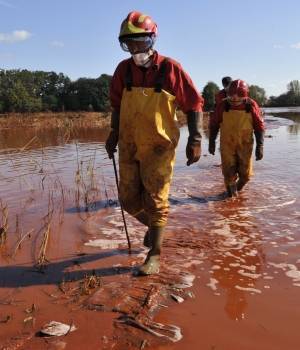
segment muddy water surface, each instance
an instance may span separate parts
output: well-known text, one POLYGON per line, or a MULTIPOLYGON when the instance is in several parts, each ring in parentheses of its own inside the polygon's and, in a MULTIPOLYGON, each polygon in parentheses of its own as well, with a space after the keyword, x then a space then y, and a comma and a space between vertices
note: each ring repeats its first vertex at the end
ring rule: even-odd
POLYGON ((96 130, 78 130, 72 133, 62 130, 42 131, 31 129, 1 130, 0 171, 1 225, 8 229, 2 235, 0 270, 0 349, 83 349, 124 349, 131 348, 180 349, 273 349, 299 349, 300 289, 300 117, 293 113, 292 119, 282 118, 268 109, 266 116, 265 158, 255 164, 255 175, 238 199, 230 200, 224 197, 219 155, 213 156, 207 154, 207 139, 203 143, 203 156, 198 164, 186 168, 184 150, 188 130, 182 129, 170 199, 171 211, 164 244, 162 270, 159 276, 140 278, 133 277, 134 267, 143 261, 146 251, 141 245, 145 229, 126 215, 133 251, 128 255, 121 214, 118 204, 112 164, 106 157, 103 142, 107 133, 96 130), (42 338, 38 333, 42 326, 52 320, 76 325, 77 330, 64 337, 42 338))

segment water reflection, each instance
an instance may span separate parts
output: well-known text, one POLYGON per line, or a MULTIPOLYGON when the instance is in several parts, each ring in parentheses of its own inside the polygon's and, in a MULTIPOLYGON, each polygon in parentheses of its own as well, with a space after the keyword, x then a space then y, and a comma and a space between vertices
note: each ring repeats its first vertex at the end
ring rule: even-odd
POLYGON ((298 135, 300 131, 300 121, 299 123, 288 126, 288 132, 293 135, 298 135))
POLYGON ((219 219, 215 221, 211 230, 215 244, 211 257, 212 267, 212 277, 215 281, 216 285, 226 291, 226 302, 224 309, 230 319, 238 321, 244 319, 248 303, 247 298, 248 293, 256 293, 260 294, 261 292, 256 286, 257 282, 261 275, 265 259, 261 241, 261 236, 253 229, 255 226, 254 218, 245 210, 245 200, 241 197, 224 207, 216 207, 216 212, 218 215, 219 219))
POLYGON ((300 127, 300 107, 296 107, 294 111, 288 108, 284 109, 268 109, 265 111, 266 115, 265 120, 267 123, 267 129, 269 129, 271 124, 271 128, 274 126, 280 126, 285 124, 286 126, 286 122, 288 122, 287 129, 290 134, 294 135, 298 135, 300 127))
POLYGON ((300 131, 300 113, 299 115, 295 115, 285 116, 287 118, 293 121, 295 123, 293 124, 288 126, 288 132, 293 135, 298 135, 298 134, 300 131))
MULTIPOLYGON (((207 156, 207 139, 203 138, 203 155, 200 162, 190 167, 186 167, 185 149, 187 137, 187 127, 182 129, 170 199, 171 209, 163 258, 163 274, 171 280, 170 269, 180 277, 191 272, 201 278, 200 283, 207 278, 207 263, 211 267, 209 276, 213 293, 226 295, 222 306, 212 318, 212 327, 206 314, 200 313, 209 329, 226 329, 229 345, 236 334, 236 327, 231 331, 224 319, 237 320, 249 319, 242 324, 247 339, 253 332, 253 324, 263 323, 257 312, 257 305, 264 311, 274 310, 274 318, 287 320, 286 330, 299 323, 299 314, 294 306, 297 300, 299 284, 299 185, 299 151, 299 137, 287 134, 298 134, 299 118, 280 118, 269 115, 267 119, 267 129, 274 136, 265 140, 265 159, 255 164, 256 174, 238 200, 229 201, 220 196, 223 186, 219 153, 215 157, 207 156), (260 288, 272 288, 272 299, 265 289, 260 288), (282 309, 276 308, 285 298, 282 309), (268 286, 263 285, 269 279, 268 286), (254 300, 251 294, 257 295, 254 300)), ((26 285, 56 283, 68 273, 71 278, 81 278, 85 272, 91 272, 94 267, 105 276, 109 276, 112 281, 118 277, 113 271, 121 271, 122 277, 131 270, 131 264, 144 259, 145 251, 133 257, 128 269, 128 260, 106 261, 106 254, 93 252, 106 248, 84 244, 97 241, 115 243, 121 241, 126 245, 120 208, 115 203, 117 196, 112 165, 101 142, 105 139, 106 131, 83 128, 69 135, 63 130, 38 130, 32 129, 0 131, 0 197, 9 209, 9 232, 4 252, 13 253, 20 238, 32 229, 36 232, 22 243, 22 247, 16 251, 15 260, 3 255, 0 264, 0 274, 10 288, 26 285), (50 261, 49 273, 43 277, 35 277, 29 270, 38 255, 43 232, 41 228, 45 218, 49 213, 49 209, 56 209, 46 256, 50 261), (70 253, 94 253, 93 265, 85 267, 77 273, 71 264, 70 253), (116 262, 124 264, 115 270, 110 266, 116 262), (24 151, 19 150, 34 139, 24 151)), ((141 247, 144 231, 134 220, 127 216, 133 246, 141 247)), ((279 328, 265 321, 270 334, 275 334, 279 328)), ((200 295, 200 302, 210 304, 214 297, 200 295)), ((31 294, 30 300, 26 299, 25 304, 33 303, 31 294)), ((111 255, 120 251, 111 249, 111 255)), ((40 288, 34 292, 37 299, 40 288)))
POLYGON ((108 131, 102 129, 92 128, 71 129, 63 128, 54 128, 44 129, 28 128, 4 129, 0 130, 0 149, 2 153, 5 150, 19 150, 23 148, 27 145, 26 149, 39 149, 51 146, 62 146, 68 143, 76 141, 77 142, 103 142, 106 138, 108 131))

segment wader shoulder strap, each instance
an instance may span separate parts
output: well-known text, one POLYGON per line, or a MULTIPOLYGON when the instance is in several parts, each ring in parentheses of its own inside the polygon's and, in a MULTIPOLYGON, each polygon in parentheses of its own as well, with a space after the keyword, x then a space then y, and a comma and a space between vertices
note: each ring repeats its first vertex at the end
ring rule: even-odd
POLYGON ((155 87, 154 91, 159 93, 160 92, 161 92, 165 79, 166 73, 166 68, 168 60, 166 57, 162 62, 158 71, 157 77, 156 78, 155 87))
POLYGON ((246 101, 245 105, 245 109, 246 113, 248 113, 252 112, 252 106, 250 102, 248 101, 246 101))
POLYGON ((127 69, 125 77, 125 83, 127 91, 131 91, 132 89, 132 72, 130 62, 128 62, 127 69))
POLYGON ((225 111, 228 112, 229 111, 231 106, 230 105, 228 101, 226 99, 225 104, 225 111))
MULTIPOLYGON (((248 101, 246 101, 245 104, 245 109, 246 113, 248 113, 252 112, 252 106, 250 102, 248 101)), ((229 111, 231 107, 228 101, 225 101, 225 111, 227 112, 229 111)))

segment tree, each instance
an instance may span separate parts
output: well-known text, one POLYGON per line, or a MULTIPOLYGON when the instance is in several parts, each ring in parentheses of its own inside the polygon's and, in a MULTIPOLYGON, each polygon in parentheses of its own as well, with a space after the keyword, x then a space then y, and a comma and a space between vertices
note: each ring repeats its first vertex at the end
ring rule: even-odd
POLYGON ((215 103, 215 96, 220 90, 218 86, 218 85, 211 81, 209 81, 205 86, 203 90, 202 95, 205 101, 204 108, 205 111, 210 111, 214 109, 215 103))
POLYGON ((287 86, 287 92, 276 97, 274 96, 269 97, 268 106, 275 107, 296 106, 300 106, 300 81, 296 80, 292 80, 287 86))
POLYGON ((254 99, 260 106, 264 106, 266 104, 267 100, 266 93, 264 89, 256 85, 250 85, 249 88, 249 94, 250 98, 254 99))
POLYGON ((17 80, 7 92, 7 96, 6 100, 8 107, 8 112, 35 112, 40 111, 42 106, 41 99, 30 95, 20 80, 17 80))
POLYGON ((298 80, 294 80, 290 82, 287 87, 288 91, 287 94, 289 98, 290 102, 292 106, 299 106, 300 104, 300 83, 298 80))
POLYGON ((104 74, 97 79, 85 78, 80 78, 74 82, 70 83, 67 92, 65 100, 67 109, 74 110, 97 111, 109 111, 110 107, 109 94, 109 87, 111 79, 111 76, 104 74))
POLYGON ((70 79, 61 73, 37 71, 32 72, 27 70, 0 70, 0 88, 1 112, 7 112, 11 111, 20 112, 25 112, 47 110, 57 111, 63 109, 63 106, 66 89, 70 83, 70 79))
POLYGON ((42 97, 42 109, 48 111, 58 111, 59 109, 59 100, 57 96, 53 95, 46 95, 42 97))
POLYGON ((109 111, 111 107, 110 104, 109 93, 109 89, 112 77, 112 76, 106 74, 102 74, 97 80, 97 83, 99 87, 100 92, 99 101, 99 110, 105 112, 109 111))
POLYGON ((290 92, 292 95, 296 96, 300 96, 300 81, 298 80, 294 80, 290 82, 287 86, 288 92, 290 92))

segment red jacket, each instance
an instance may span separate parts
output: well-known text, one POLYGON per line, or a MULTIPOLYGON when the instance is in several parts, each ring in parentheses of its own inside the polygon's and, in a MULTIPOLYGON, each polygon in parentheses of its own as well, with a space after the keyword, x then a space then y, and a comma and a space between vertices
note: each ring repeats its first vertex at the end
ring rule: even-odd
MULTIPOLYGON (((195 87, 190 77, 182 68, 180 64, 171 58, 167 58, 167 63, 164 83, 162 88, 176 97, 176 102, 181 110, 185 113, 189 111, 202 111, 202 108, 204 101, 202 97, 195 87)), ((131 64, 132 78, 132 87, 144 87, 148 88, 155 87, 156 77, 161 64, 166 57, 162 56, 155 52, 154 55, 152 65, 147 69, 139 67, 135 64, 132 58, 127 59, 120 62, 115 71, 112 80, 110 90, 110 98, 112 107, 119 113, 123 90, 126 85, 125 82, 125 78, 128 64, 131 64)))
MULTIPOLYGON (((211 132, 215 132, 217 133, 219 129, 222 122, 223 116, 223 112, 225 111, 226 105, 226 101, 224 101, 218 104, 217 103, 216 109, 214 113, 211 113, 210 118, 209 127, 211 131, 211 132)), ((247 100, 251 105, 251 111, 253 123, 253 127, 254 131, 264 131, 265 127, 264 126, 264 119, 263 121, 262 113, 257 103, 253 99, 249 98, 247 100)), ((230 106, 231 110, 245 110, 246 106, 245 107, 245 103, 242 104, 238 106, 230 106)))
POLYGON ((223 89, 219 91, 215 96, 215 104, 217 105, 223 101, 223 99, 227 97, 227 95, 225 89, 223 89))

